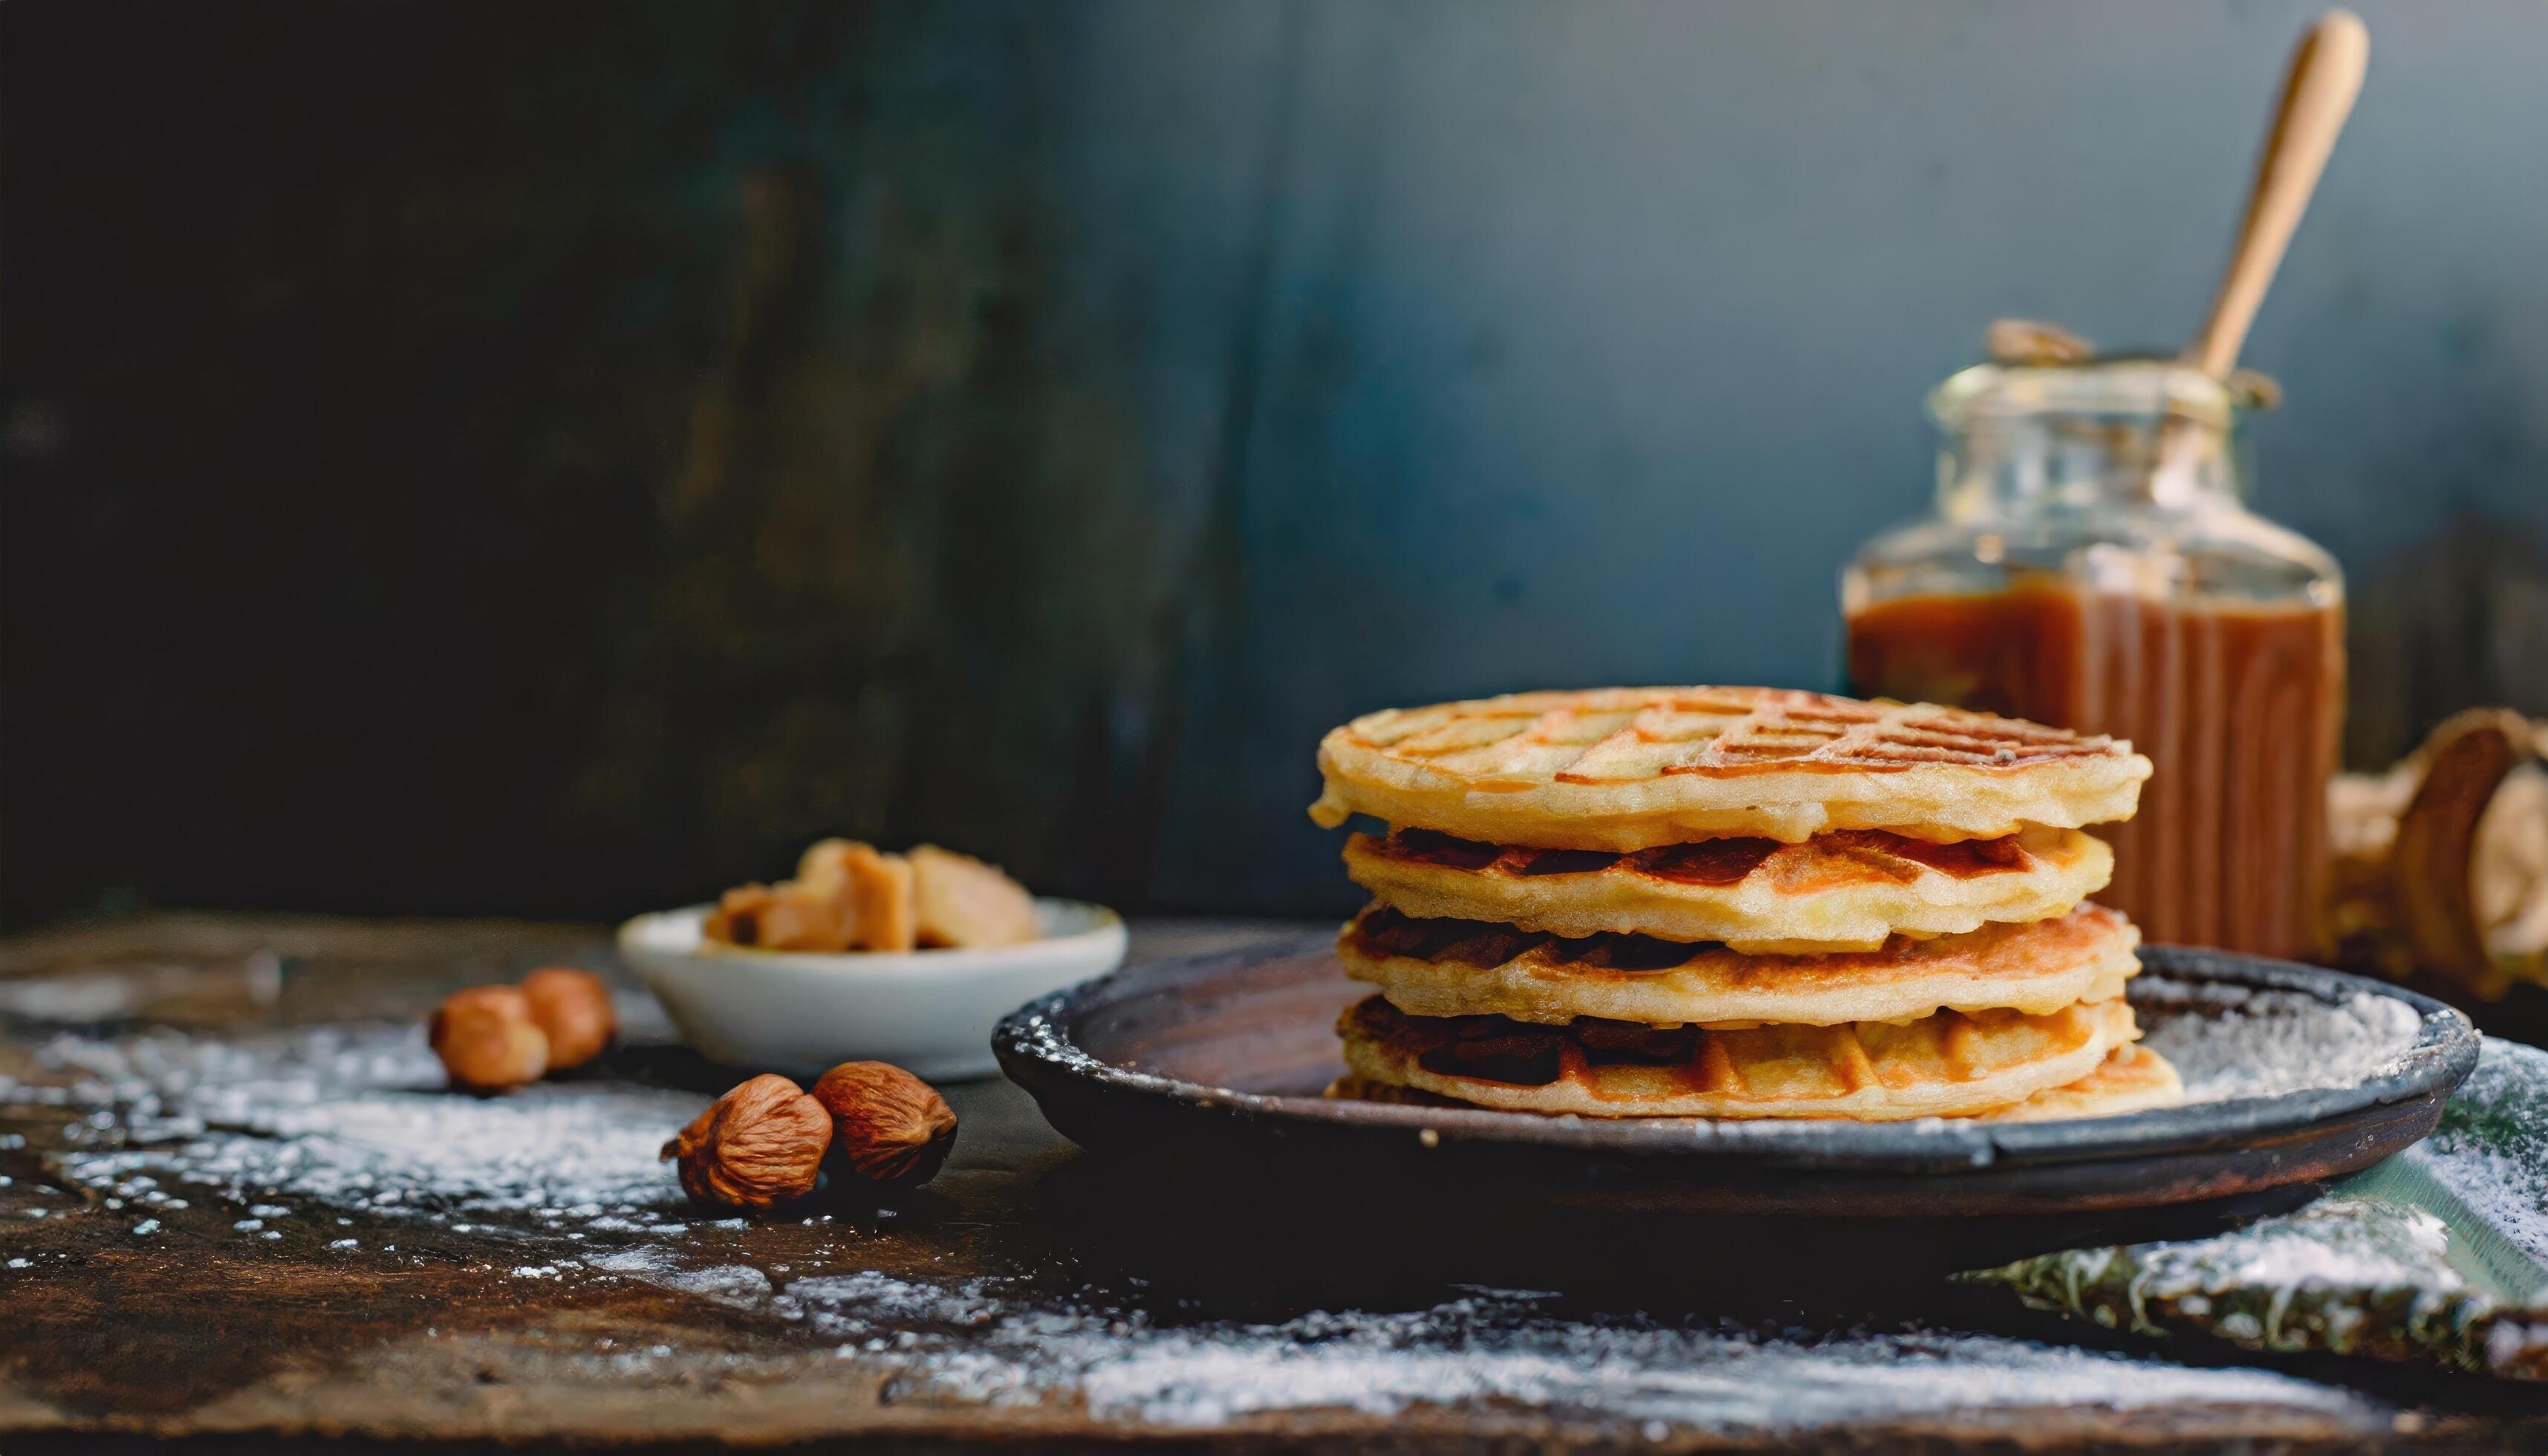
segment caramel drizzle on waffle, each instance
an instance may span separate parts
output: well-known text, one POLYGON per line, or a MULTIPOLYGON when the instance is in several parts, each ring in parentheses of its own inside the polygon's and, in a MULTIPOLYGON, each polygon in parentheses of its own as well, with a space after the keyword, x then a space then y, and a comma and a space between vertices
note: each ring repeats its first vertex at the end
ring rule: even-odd
MULTIPOLYGON (((1354 952, 1369 958, 1400 957, 1493 968, 1526 957, 1551 969, 1582 968, 1636 972, 1669 970, 1722 950, 1714 942, 1681 943, 1643 935, 1606 933, 1571 938, 1498 922, 1411 916, 1375 902, 1349 922, 1342 935, 1354 952)), ((1955 939, 1926 939, 1896 934, 1876 951, 1755 956, 1742 963, 1789 974, 1810 966, 1863 966, 1912 962, 1958 945, 1955 939)), ((2090 904, 2069 917, 2005 929, 2062 936, 2066 945, 2124 923, 2112 912, 2090 904)))
POLYGON ((1373 905, 1351 922, 1345 934, 1366 956, 1401 956, 1433 961, 1450 960, 1480 966, 1497 966, 1534 952, 1552 966, 1584 966, 1628 971, 1657 971, 1679 966, 1709 946, 1670 942, 1652 937, 1611 933, 1571 939, 1495 922, 1410 917, 1389 907, 1373 905))
POLYGON ((1728 776, 1771 771, 1886 772, 1928 766, 2004 770, 2065 760, 2121 757, 2123 751, 2113 740, 1991 715, 1919 704, 1872 703, 1803 691, 1699 689, 1658 697, 1654 691, 1523 694, 1504 700, 1403 713, 1385 729, 1356 735, 1372 747, 1485 783, 1545 781, 1590 784, 1688 774, 1728 776))
POLYGON ((1738 885, 1783 852, 1790 862, 1827 864, 1829 871, 1820 882, 1789 883, 1790 893, 1879 878, 1907 884, 1920 878, 1925 868, 1962 880, 2032 868, 2036 861, 2015 836, 1941 845, 1879 830, 1829 831, 1800 846, 1755 836, 1713 839, 1624 853, 1492 845, 1421 829, 1399 829, 1371 844, 1374 853, 1391 859, 1514 879, 1559 875, 1623 873, 1669 882, 1714 887, 1738 885))

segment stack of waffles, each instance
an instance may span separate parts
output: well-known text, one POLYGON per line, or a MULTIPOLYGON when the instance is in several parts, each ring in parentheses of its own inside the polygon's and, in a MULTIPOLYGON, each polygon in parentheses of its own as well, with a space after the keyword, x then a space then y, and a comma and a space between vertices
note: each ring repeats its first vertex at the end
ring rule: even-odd
POLYGON ((1378 988, 1339 1021, 1349 1072, 1331 1094, 1576 1115, 1856 1119, 2085 1117, 2163 1106, 2182 1096, 2174 1068, 2143 1046, 2123 987, 2138 970, 2136 928, 2085 899, 2109 880, 2113 853, 2081 826, 2129 818, 2151 766, 2126 744, 1986 714, 1772 689, 1698 687, 1531 693, 1368 714, 1328 734, 1319 756, 1326 787, 1311 814, 1330 829, 1361 813, 1390 827, 1349 839, 1347 872, 1376 898, 1339 937, 1348 973, 1378 988))

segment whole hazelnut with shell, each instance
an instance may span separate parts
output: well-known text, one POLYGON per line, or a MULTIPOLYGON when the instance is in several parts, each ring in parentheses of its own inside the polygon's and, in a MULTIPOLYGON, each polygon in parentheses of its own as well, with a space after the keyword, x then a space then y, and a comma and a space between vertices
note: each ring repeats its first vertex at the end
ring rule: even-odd
POLYGON ((734 1087, 663 1147, 661 1157, 678 1160, 682 1186, 694 1201, 713 1205, 758 1209, 804 1196, 815 1189, 825 1154, 833 1139, 833 1118, 820 1103, 783 1075, 763 1074, 734 1087))
POLYGON ((539 1079, 549 1066, 549 1040, 534 1020, 530 1002, 519 989, 508 986, 483 986, 458 991, 444 1000, 429 1023, 428 1042, 454 1084, 481 1092, 506 1091, 539 1079))
POLYGON ((856 1061, 839 1064, 818 1079, 810 1093, 835 1122, 833 1148, 841 1164, 865 1182, 879 1187, 904 1188, 923 1184, 936 1175, 951 1153, 959 1120, 936 1089, 902 1068, 879 1061, 856 1061))
POLYGON ((607 984, 592 971, 566 966, 549 966, 533 970, 520 981, 519 989, 528 1002, 532 1018, 548 1038, 548 1070, 557 1071, 576 1067, 592 1059, 608 1046, 616 1031, 615 1014, 607 984))

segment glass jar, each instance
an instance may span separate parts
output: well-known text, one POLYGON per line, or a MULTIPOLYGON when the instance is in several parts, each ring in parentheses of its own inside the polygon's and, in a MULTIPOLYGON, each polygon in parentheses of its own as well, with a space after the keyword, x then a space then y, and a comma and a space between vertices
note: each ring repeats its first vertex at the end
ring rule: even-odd
POLYGON ((1869 540, 1842 578, 1850 676, 1858 693, 1967 706, 2128 739, 2156 766, 2132 822, 2098 829, 2116 846, 2116 878, 2099 899, 2131 915, 2151 939, 2302 958, 2316 954, 2328 868, 2324 800, 2340 748, 2344 664, 2341 573, 2325 551, 2246 509, 2237 425, 2245 401, 2224 382, 2169 360, 2119 358, 2068 364, 1987 364, 1960 372, 1934 391, 1929 408, 1944 432, 1936 513, 1869 540))

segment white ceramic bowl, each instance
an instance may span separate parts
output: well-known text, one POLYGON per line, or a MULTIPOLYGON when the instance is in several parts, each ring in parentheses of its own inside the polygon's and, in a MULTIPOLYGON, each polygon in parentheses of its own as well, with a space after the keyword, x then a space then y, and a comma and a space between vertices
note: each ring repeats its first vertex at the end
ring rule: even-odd
POLYGON ((621 927, 617 945, 692 1047, 719 1061, 757 1070, 813 1076, 844 1060, 884 1059, 932 1081, 986 1076, 998 1071, 988 1041, 999 1018, 1031 999, 1116 969, 1126 956, 1127 928, 1112 910, 1084 902, 1039 898, 1035 904, 1044 939, 1019 946, 888 953, 794 953, 739 949, 705 942, 700 928, 711 907, 704 905, 639 916, 621 927))

